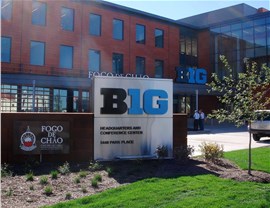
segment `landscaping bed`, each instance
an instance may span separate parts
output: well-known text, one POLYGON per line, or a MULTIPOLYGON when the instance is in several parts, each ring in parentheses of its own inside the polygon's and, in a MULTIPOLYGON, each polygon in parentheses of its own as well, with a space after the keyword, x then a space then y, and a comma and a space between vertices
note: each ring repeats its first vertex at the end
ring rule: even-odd
POLYGON ((248 175, 247 171, 239 168, 234 164, 226 159, 222 159, 216 164, 204 162, 202 158, 193 158, 184 163, 174 160, 143 160, 121 161, 97 163, 67 164, 51 164, 17 165, 9 168, 12 172, 12 176, 1 177, 1 207, 13 207, 38 207, 52 204, 94 194, 140 180, 148 178, 168 178, 184 176, 193 176, 211 174, 224 178, 228 178, 240 181, 250 181, 264 183, 270 183, 270 174, 258 171, 252 171, 252 175, 248 175), (62 167, 63 174, 59 173, 56 179, 52 178, 52 171, 61 171, 62 167), (29 180, 29 173, 32 173, 33 181, 29 180), (98 178, 94 184, 93 181, 98 178))

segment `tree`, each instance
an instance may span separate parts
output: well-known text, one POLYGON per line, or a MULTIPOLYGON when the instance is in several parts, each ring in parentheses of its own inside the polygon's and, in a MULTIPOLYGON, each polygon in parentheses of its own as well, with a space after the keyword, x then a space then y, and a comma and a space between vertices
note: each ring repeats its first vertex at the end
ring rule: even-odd
MULTIPOLYGON (((265 116, 254 112, 257 110, 263 110, 267 108, 270 104, 270 68, 264 64, 259 68, 256 62, 252 62, 246 61, 246 69, 244 73, 239 73, 234 77, 233 72, 224 55, 219 57, 225 66, 226 74, 221 80, 216 73, 212 73, 212 81, 208 85, 210 88, 209 92, 216 92, 220 95, 216 96, 222 105, 223 103, 223 107, 217 110, 213 110, 210 117, 215 118, 220 122, 228 121, 233 123, 238 127, 247 123, 250 125, 251 121, 261 119, 265 116)), ((249 156, 248 173, 251 174, 251 133, 249 130, 249 156)))

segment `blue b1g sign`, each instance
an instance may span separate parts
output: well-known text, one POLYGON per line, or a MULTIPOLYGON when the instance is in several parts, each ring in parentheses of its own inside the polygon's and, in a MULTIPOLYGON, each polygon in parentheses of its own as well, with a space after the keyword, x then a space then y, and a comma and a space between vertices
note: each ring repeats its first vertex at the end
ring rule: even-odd
POLYGON ((173 84, 172 80, 162 79, 115 77, 101 77, 96 76, 93 80, 93 96, 94 118, 94 124, 95 128, 94 135, 94 160, 111 160, 119 157, 150 156, 154 154, 158 145, 165 145, 168 149, 168 157, 172 156, 172 116, 173 84))
POLYGON ((205 84, 207 81, 207 71, 204 69, 185 68, 180 67, 176 67, 177 76, 176 78, 176 82, 182 83, 199 84, 205 84))

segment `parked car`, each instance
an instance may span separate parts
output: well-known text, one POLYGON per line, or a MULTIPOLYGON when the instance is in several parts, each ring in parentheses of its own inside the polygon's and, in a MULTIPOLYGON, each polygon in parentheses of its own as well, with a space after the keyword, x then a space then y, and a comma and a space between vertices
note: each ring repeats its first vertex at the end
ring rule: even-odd
POLYGON ((259 141, 261 138, 262 137, 270 137, 270 110, 260 110, 262 111, 256 111, 259 113, 263 113, 265 115, 262 120, 259 118, 258 120, 251 122, 251 124, 249 128, 253 136, 253 140, 255 141, 259 141))

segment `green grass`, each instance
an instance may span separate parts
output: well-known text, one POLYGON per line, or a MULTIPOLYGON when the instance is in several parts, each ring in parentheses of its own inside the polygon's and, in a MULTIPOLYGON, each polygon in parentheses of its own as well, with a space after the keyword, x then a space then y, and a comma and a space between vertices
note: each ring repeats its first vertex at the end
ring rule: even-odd
POLYGON ((173 207, 180 207, 199 208, 204 207, 219 208, 226 207, 249 208, 257 208, 270 207, 270 184, 266 184, 249 182, 239 182, 231 180, 222 179, 212 175, 202 175, 198 176, 186 176, 166 179, 156 178, 147 179, 114 189, 109 190, 98 194, 67 202, 50 206, 55 208, 74 207, 109 207, 113 208, 124 207, 140 208, 173 207))
MULTIPOLYGON (((251 166, 252 170, 258 170, 270 173, 270 147, 264 147, 262 148, 256 148, 252 149, 252 164, 251 166)), ((228 152, 224 153, 224 157, 234 162, 241 168, 247 170, 248 168, 248 150, 246 149, 244 150, 240 150, 228 152)))

